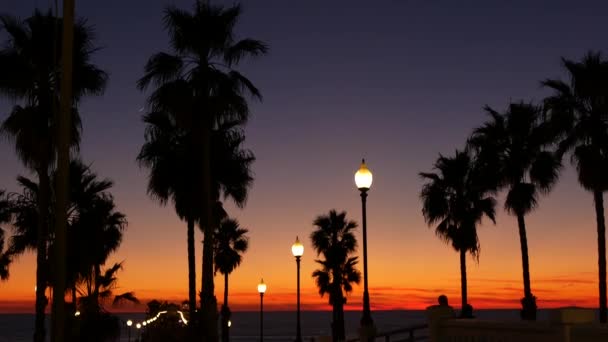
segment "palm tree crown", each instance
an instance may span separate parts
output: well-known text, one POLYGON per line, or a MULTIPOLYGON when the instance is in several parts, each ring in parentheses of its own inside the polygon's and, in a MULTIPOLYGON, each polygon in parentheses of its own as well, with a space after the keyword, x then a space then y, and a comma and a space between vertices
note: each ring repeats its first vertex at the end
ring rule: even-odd
POLYGON ((219 271, 221 274, 228 275, 242 263, 242 254, 247 251, 249 244, 249 240, 247 236, 248 230, 240 226, 237 220, 229 218, 225 218, 220 224, 216 231, 215 238, 216 247, 214 255, 215 261, 215 272, 219 271))
POLYGON ((242 9, 237 5, 227 8, 202 4, 196 4, 193 13, 170 6, 165 9, 165 25, 170 37, 172 53, 162 52, 153 55, 147 62, 144 75, 138 82, 139 88, 144 89, 151 85, 156 87, 148 99, 149 105, 156 110, 167 110, 175 115, 179 126, 187 129, 203 115, 209 116, 214 125, 226 121, 247 121, 249 109, 244 95, 249 94, 256 98, 261 98, 261 94, 252 82, 234 68, 243 58, 265 54, 268 46, 258 40, 248 39, 236 40, 233 31, 242 9))
MULTIPOLYGON (((0 53, 0 93, 11 99, 21 101, 22 105, 16 105, 2 125, 2 132, 14 141, 17 154, 26 166, 35 170, 41 167, 48 167, 54 159, 55 140, 53 133, 56 124, 53 115, 58 109, 59 89, 61 38, 59 34, 62 20, 53 16, 50 12, 42 13, 36 10, 32 16, 23 21, 11 16, 0 16, 1 28, 9 34, 4 48, 0 53)), ((74 24, 74 63, 73 96, 75 105, 72 111, 71 145, 76 148, 80 140, 80 117, 77 110, 77 104, 82 97, 90 95, 99 95, 103 93, 107 80, 107 74, 90 62, 96 49, 93 45, 95 33, 85 20, 81 20, 74 24)))
POLYGON ((436 173, 420 173, 421 177, 429 181, 422 188, 421 197, 423 205, 422 211, 426 221, 430 225, 436 224, 436 234, 445 241, 451 243, 455 250, 468 252, 477 258, 479 250, 479 243, 476 228, 484 216, 495 222, 495 199, 488 194, 492 191, 485 186, 489 183, 482 179, 483 172, 475 163, 467 151, 456 151, 454 157, 448 157, 440 156, 435 165, 436 173))

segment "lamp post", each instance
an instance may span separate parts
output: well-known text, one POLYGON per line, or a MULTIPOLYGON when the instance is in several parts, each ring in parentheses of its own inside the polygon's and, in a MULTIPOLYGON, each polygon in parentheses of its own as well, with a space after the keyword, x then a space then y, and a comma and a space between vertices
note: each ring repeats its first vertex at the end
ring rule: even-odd
POLYGON ((365 160, 363 159, 360 167, 355 176, 355 183, 360 192, 362 204, 363 250, 364 283, 363 302, 363 314, 361 320, 360 330, 361 340, 364 341, 368 341, 372 339, 375 334, 375 327, 371 316, 369 295, 368 288, 367 249, 367 239, 366 232, 367 228, 366 219, 366 207, 367 193, 371 186, 373 178, 372 174, 365 164, 365 160))
POLYGON ((133 323, 132 320, 128 320, 126 323, 128 331, 128 342, 132 341, 131 340, 131 327, 133 323))
POLYGON ((296 260, 297 268, 297 320, 296 337, 295 342, 302 342, 301 334, 300 315, 300 265, 301 257, 304 251, 304 247, 300 242, 298 237, 296 237, 296 242, 291 246, 292 252, 296 260))
POLYGON ((258 291, 260 294, 260 342, 263 342, 263 297, 267 287, 262 278, 260 283, 259 283, 257 287, 258 291))
POLYGON ((138 340, 141 340, 141 328, 142 326, 139 322, 138 324, 137 322, 136 327, 138 331, 138 340))

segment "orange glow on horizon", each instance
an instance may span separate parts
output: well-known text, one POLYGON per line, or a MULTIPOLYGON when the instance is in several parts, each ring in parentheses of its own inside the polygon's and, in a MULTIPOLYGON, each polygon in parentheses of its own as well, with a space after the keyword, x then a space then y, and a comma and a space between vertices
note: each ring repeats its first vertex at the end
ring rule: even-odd
MULTIPOLYGON (((430 305, 435 305, 438 294, 447 294, 451 306, 460 307, 459 286, 442 290, 436 289, 387 287, 370 288, 372 310, 423 310, 430 305)), ((594 295, 595 283, 591 280, 563 277, 559 278, 537 280, 538 284, 551 284, 545 287, 538 287, 535 293, 539 298, 538 305, 541 310, 569 306, 596 308, 597 299, 594 295)), ((519 309, 520 287, 510 285, 514 282, 492 279, 478 279, 469 284, 469 302, 477 309, 519 309), (500 284, 500 287, 482 286, 485 284, 500 284)), ((147 302, 153 299, 180 304, 186 299, 186 292, 179 295, 169 292, 152 292, 143 290, 135 292, 142 294, 140 305, 128 304, 118 307, 106 307, 111 312, 145 312, 147 302)), ((295 292, 273 292, 270 287, 264 296, 265 311, 295 311, 295 292)), ((259 293, 253 291, 243 292, 232 291, 230 295, 230 306, 233 311, 259 311, 259 293)), ((315 311, 331 310, 327 297, 320 297, 315 288, 303 288, 301 294, 302 310, 315 311)), ((0 304, 0 313, 33 313, 33 297, 13 300, 1 299, 0 304)), ((359 291, 348 296, 345 310, 360 311, 362 303, 359 291)), ((216 293, 219 305, 224 294, 216 293)))

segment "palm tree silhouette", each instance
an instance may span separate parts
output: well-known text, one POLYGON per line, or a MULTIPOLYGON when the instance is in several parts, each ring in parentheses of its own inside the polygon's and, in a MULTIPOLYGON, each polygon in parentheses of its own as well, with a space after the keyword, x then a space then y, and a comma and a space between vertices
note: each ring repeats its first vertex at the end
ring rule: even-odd
POLYGON ((241 12, 240 6, 236 5, 227 8, 197 2, 192 13, 170 6, 165 9, 165 24, 170 36, 172 53, 163 52, 153 55, 146 64, 144 76, 139 80, 138 85, 142 90, 153 84, 156 88, 147 101, 153 111, 167 111, 175 115, 177 126, 188 132, 191 145, 201 152, 202 158, 195 159, 192 166, 201 177, 200 191, 201 197, 201 225, 204 231, 203 261, 201 303, 205 335, 210 341, 217 341, 217 302, 214 295, 213 271, 213 230, 212 207, 214 200, 212 196, 211 165, 211 131, 220 124, 227 121, 244 123, 250 111, 245 97, 249 95, 260 100, 261 96, 254 84, 235 69, 239 62, 247 57, 264 54, 267 50, 266 44, 252 39, 235 40, 234 29, 241 12))
MULTIPOLYGON (((44 310, 47 303, 45 297, 46 281, 43 269, 47 256, 48 219, 45 210, 49 201, 50 186, 48 173, 55 160, 55 140, 53 133, 56 127, 55 114, 58 108, 61 40, 59 36, 62 20, 53 16, 50 11, 45 13, 36 10, 32 16, 24 20, 20 20, 12 16, 0 16, 0 29, 8 33, 8 38, 0 54, 0 95, 22 102, 15 106, 1 127, 1 133, 10 138, 14 145, 16 153, 26 167, 37 174, 40 187, 39 211, 41 215, 38 225, 36 253, 37 251, 37 271, 36 312, 34 340, 40 342, 44 340, 45 333, 44 310)), ((95 37, 92 29, 83 19, 74 24, 73 94, 74 102, 70 142, 72 148, 77 148, 80 140, 80 120, 77 108, 78 101, 84 96, 102 94, 108 75, 90 62, 95 50, 93 43, 95 37)))
MULTIPOLYGON (((5 238, 4 231, 0 226, 0 280, 8 280, 9 276, 9 266, 11 262, 11 256, 9 252, 4 250, 5 238)), ((7 197, 4 190, 0 190, 0 224, 7 223, 11 222, 11 203, 7 197)))
POLYGON ((466 252, 470 253, 474 258, 478 259, 480 245, 477 233, 477 225, 481 223, 483 216, 487 217, 495 223, 495 208, 496 202, 492 195, 492 180, 485 178, 486 172, 470 155, 468 151, 456 151, 453 157, 445 157, 440 155, 434 166, 436 173, 420 173, 421 177, 428 181, 423 186, 420 196, 423 203, 422 212, 426 221, 429 226, 437 224, 435 231, 438 237, 451 244, 454 249, 460 253, 462 308, 467 306, 466 252))
POLYGON ((72 285, 73 297, 78 285, 83 283, 87 285, 87 294, 92 290, 97 297, 100 288, 91 287, 95 279, 101 276, 101 266, 105 264, 109 256, 118 249, 122 241, 123 232, 127 225, 127 221, 125 215, 117 210, 112 196, 109 191, 113 184, 109 179, 98 179, 97 175, 81 162, 77 160, 70 163, 70 201, 68 209, 68 220, 69 224, 68 233, 69 248, 68 253, 68 284, 72 285))
POLYGON ((555 137, 548 123, 543 120, 543 111, 542 107, 527 103, 510 103, 506 112, 500 113, 486 105, 485 110, 491 119, 480 127, 475 129, 468 142, 477 152, 477 158, 490 167, 490 174, 499 176, 497 180, 500 186, 508 189, 504 206, 507 212, 517 217, 521 248, 524 291, 524 296, 521 301, 523 308, 521 312, 521 317, 526 320, 536 320, 536 299, 531 290, 527 239, 526 231, 525 216, 537 207, 539 192, 548 193, 556 182, 561 164, 561 158, 547 148, 555 142, 555 137))
MULTIPOLYGON (((127 223, 124 215, 116 210, 112 195, 107 191, 112 187, 112 182, 106 179, 102 180, 79 160, 73 160, 70 165, 70 201, 68 209, 68 228, 69 250, 67 282, 70 286, 74 303, 76 298, 76 289, 78 285, 87 287, 88 292, 94 291, 94 278, 100 274, 100 268, 106 261, 109 255, 118 248, 122 240, 122 234, 127 223)), ((11 211, 14 215, 13 229, 14 233, 10 240, 9 253, 14 254, 20 254, 37 246, 37 223, 40 218, 38 211, 39 193, 39 184, 25 177, 18 177, 18 182, 22 189, 21 193, 14 194, 14 199, 11 211)), ((51 192, 50 201, 47 211, 47 216, 54 217, 54 209, 55 193, 51 192)), ((53 252, 52 240, 49 244, 49 254, 53 252)), ((56 174, 52 173, 50 181, 54 181, 56 174)), ((51 283, 55 280, 51 277, 46 280, 51 283)), ((52 224, 50 230, 51 234, 53 230, 52 224)), ((46 263, 47 273, 49 267, 46 263)))
POLYGON ((231 312, 228 305, 228 280, 229 274, 237 268, 242 263, 242 254, 247 251, 249 244, 249 240, 247 236, 248 230, 240 226, 236 219, 226 218, 222 220, 215 233, 215 251, 214 255, 215 267, 215 271, 224 275, 224 302, 221 309, 222 319, 222 341, 229 342, 229 333, 228 322, 231 316, 231 312))
MULTIPOLYGON (((189 316, 195 318, 196 307, 194 225, 199 222, 200 212, 200 187, 201 179, 192 166, 199 155, 191 144, 186 132, 178 127, 173 116, 166 112, 153 112, 144 115, 144 121, 147 125, 145 137, 146 141, 137 158, 141 166, 150 169, 148 180, 148 194, 163 205, 171 200, 179 217, 187 222, 188 263, 189 273, 189 316)), ((244 138, 243 133, 230 123, 225 123, 211 132, 213 145, 211 171, 214 197, 218 197, 220 193, 234 200, 238 207, 242 207, 246 201, 248 189, 253 181, 250 166, 255 159, 251 152, 241 148, 244 138)), ((215 200, 213 208, 214 220, 220 221, 226 216, 221 201, 215 200)))
MULTIPOLYGON (((199 220, 200 203, 199 190, 200 177, 197 176, 193 167, 195 155, 188 144, 186 133, 179 129, 176 124, 173 116, 165 112, 152 112, 145 115, 143 120, 146 124, 145 142, 137 158, 140 165, 149 169, 147 192, 153 198, 159 201, 161 205, 166 205, 168 201, 172 201, 178 217, 187 222, 187 239, 189 311, 189 316, 192 322, 195 322, 196 302, 196 276, 194 230, 195 225, 199 220)), ((190 324, 192 330, 195 324, 190 324)))
POLYGON ((321 267, 312 273, 321 296, 329 294, 329 303, 332 307, 332 335, 334 341, 345 341, 344 317, 344 305, 346 301, 346 295, 351 292, 353 283, 359 284, 362 275, 355 267, 358 262, 358 257, 351 255, 357 251, 357 243, 354 233, 357 226, 356 221, 346 221, 346 212, 337 213, 336 210, 331 210, 328 215, 318 216, 313 223, 316 228, 310 235, 312 244, 318 256, 322 255, 323 259, 315 260, 321 267))
POLYGON ((133 292, 127 292, 119 294, 113 293, 117 286, 117 275, 118 271, 122 270, 122 263, 116 263, 91 277, 91 285, 89 289, 83 289, 85 291, 79 300, 80 315, 78 320, 79 328, 79 333, 78 340, 82 341, 101 342, 112 340, 118 340, 120 336, 121 326, 121 321, 106 310, 105 305, 110 302, 114 305, 126 301, 134 303, 139 303, 138 299, 133 292))
POLYGON ((603 194, 608 188, 608 130, 608 61, 602 58, 600 53, 588 52, 580 62, 562 59, 563 65, 568 74, 569 82, 556 79, 549 79, 542 82, 545 87, 552 89, 554 93, 544 100, 552 123, 561 134, 558 149, 559 153, 571 152, 571 161, 578 173, 578 180, 584 189, 593 193, 597 225, 598 243, 598 260, 599 300, 600 321, 606 324, 608 316, 607 308, 606 267, 606 245, 603 194))

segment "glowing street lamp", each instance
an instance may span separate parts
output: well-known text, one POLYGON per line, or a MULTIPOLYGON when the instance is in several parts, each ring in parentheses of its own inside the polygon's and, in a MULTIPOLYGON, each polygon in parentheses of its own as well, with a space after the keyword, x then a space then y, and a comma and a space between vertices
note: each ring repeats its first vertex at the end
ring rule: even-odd
POLYGON ((260 295, 260 341, 262 342, 263 340, 263 298, 264 294, 266 291, 267 287, 262 278, 260 283, 257 286, 258 291, 260 295))
POLYGON ((127 327, 128 325, 127 331, 128 329, 128 342, 132 341, 131 340, 131 326, 133 325, 133 321, 129 319, 126 323, 127 327))
POLYGON ((359 189, 362 203, 362 217, 363 251, 364 281, 363 304, 363 314, 361 320, 360 330, 361 340, 364 341, 372 341, 375 334, 375 329, 371 314, 368 287, 367 254, 367 240, 366 205, 367 193, 371 187, 373 179, 372 173, 367 167, 363 158, 360 168, 355 175, 355 182, 358 189, 359 189))
POLYGON ((300 313, 300 265, 301 257, 304 251, 304 247, 300 241, 298 237, 296 237, 296 242, 291 246, 292 253, 296 259, 297 269, 297 319, 296 342, 302 342, 301 336, 300 313))
POLYGON ((138 339, 141 340, 141 330, 142 326, 139 322, 138 324, 137 322, 136 327, 138 331, 138 339))

